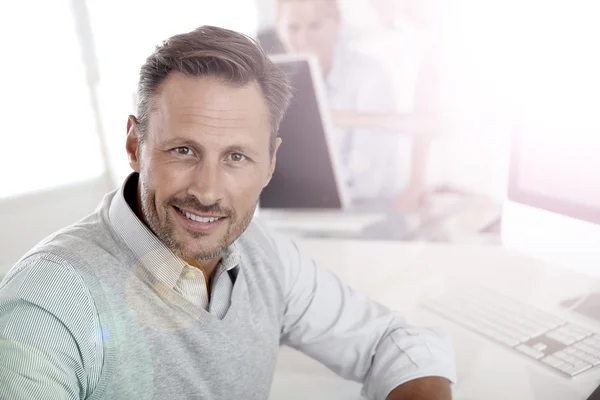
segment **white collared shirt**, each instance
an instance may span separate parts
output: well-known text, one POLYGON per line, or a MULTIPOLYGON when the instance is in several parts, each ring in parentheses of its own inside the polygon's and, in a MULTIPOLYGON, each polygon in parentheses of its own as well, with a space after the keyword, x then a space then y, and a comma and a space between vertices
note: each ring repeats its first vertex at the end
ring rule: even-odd
MULTIPOLYGON (((240 256, 234 243, 222 252, 222 260, 215 270, 210 289, 207 278, 202 271, 179 258, 156 237, 136 215, 129 205, 125 197, 128 190, 125 188, 117 194, 117 198, 110 210, 109 215, 114 228, 124 241, 136 255, 146 271, 152 275, 155 279, 182 296, 191 303, 221 318, 225 315, 230 305, 235 273, 234 269, 239 268, 240 256)), ((137 184, 133 174, 124 185, 137 184)), ((130 199, 129 203, 136 201, 130 199)))

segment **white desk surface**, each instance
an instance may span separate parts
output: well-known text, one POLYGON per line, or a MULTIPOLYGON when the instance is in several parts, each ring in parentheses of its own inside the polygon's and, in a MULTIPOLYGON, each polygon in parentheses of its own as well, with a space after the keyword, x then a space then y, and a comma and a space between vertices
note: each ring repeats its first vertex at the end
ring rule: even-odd
MULTIPOLYGON (((600 383, 600 368, 596 368, 572 379, 564 377, 515 352, 470 332, 423 309, 418 305, 425 299, 439 295, 458 284, 482 285, 599 332, 600 327, 592 321, 558 309, 558 301, 599 288, 598 282, 583 275, 508 252, 497 246, 442 244, 411 242, 372 242, 325 239, 297 240, 298 247, 319 264, 332 270, 348 284, 368 294, 374 299, 402 312, 412 325, 438 326, 451 336, 455 348, 459 382, 453 387, 454 399, 501 400, 557 399, 584 400, 600 383)), ((270 400, 321 399, 360 399, 360 384, 343 380, 318 363, 300 353, 288 348, 282 348, 271 392, 270 400)))

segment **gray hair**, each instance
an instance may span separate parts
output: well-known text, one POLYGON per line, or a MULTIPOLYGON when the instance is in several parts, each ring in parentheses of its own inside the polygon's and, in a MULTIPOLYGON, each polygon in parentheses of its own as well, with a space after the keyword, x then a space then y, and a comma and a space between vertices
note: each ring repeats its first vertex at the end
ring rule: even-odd
POLYGON ((176 71, 188 76, 198 77, 205 76, 215 76, 223 79, 229 84, 240 87, 255 82, 260 86, 270 113, 271 129, 270 152, 273 153, 280 123, 291 101, 292 95, 291 87, 285 73, 271 62, 259 45, 249 37, 233 31, 213 26, 202 26, 190 32, 170 37, 155 49, 141 68, 137 93, 137 119, 140 141, 144 140, 147 130, 149 116, 153 107, 153 98, 162 83, 170 73, 176 71))

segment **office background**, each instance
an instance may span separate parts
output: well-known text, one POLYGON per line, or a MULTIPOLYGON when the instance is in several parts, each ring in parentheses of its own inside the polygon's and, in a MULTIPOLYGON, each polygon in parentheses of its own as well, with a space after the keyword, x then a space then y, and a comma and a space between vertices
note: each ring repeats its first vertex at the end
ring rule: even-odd
MULTIPOLYGON (((1 183, 0 188, 1 264, 3 271, 32 245, 44 236, 92 211, 104 193, 118 186, 129 172, 124 146, 126 116, 133 111, 138 68, 155 44, 170 35, 205 24, 217 25, 241 31, 251 36, 274 25, 275 5, 274 0, 179 0, 167 3, 163 1, 61 0, 50 2, 40 0, 31 2, 5 2, 0 7, 0 29, 5 40, 1 66, 2 93, 0 97, 3 129, 0 157, 1 183)), ((575 59, 590 72, 597 63, 590 62, 580 29, 591 16, 571 2, 566 13, 567 2, 547 4, 537 1, 460 0, 447 7, 444 19, 443 62, 443 94, 444 112, 452 117, 451 122, 432 145, 427 181, 428 188, 447 187, 476 198, 474 211, 448 229, 479 230, 494 222, 506 193, 509 138, 516 111, 547 100, 549 84, 554 94, 567 93, 565 69, 575 59)), ((409 25, 399 39, 393 38, 380 25, 368 0, 341 0, 343 23, 356 48, 377 57, 395 73, 395 84, 402 100, 399 111, 410 111, 415 61, 410 59, 412 42, 409 25), (407 52, 389 51, 400 40, 407 52)))

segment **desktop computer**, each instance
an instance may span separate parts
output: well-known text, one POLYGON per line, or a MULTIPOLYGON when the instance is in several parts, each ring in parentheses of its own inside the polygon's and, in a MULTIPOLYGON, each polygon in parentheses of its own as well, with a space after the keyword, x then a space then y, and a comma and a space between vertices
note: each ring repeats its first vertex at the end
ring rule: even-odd
MULTIPOLYGON (((507 248, 589 276, 596 279, 600 278, 600 139, 599 130, 589 126, 556 132, 560 128, 546 129, 546 136, 537 131, 523 132, 513 139, 508 196, 503 212, 502 244, 507 248)), ((600 322, 600 292, 585 293, 581 298, 565 299, 562 305, 600 322)))
MULTIPOLYGON (((590 281, 600 279, 600 135, 591 128, 594 124, 565 126, 538 124, 522 124, 515 132, 511 148, 508 195, 503 208, 501 237, 503 246, 512 254, 521 254, 533 260, 542 260, 549 268, 568 269, 578 276, 585 274, 590 281)), ((596 374, 600 366, 600 292, 594 290, 581 293, 576 297, 555 299, 561 315, 545 311, 497 292, 476 286, 455 289, 423 304, 426 309, 500 345, 535 361, 541 367, 552 370, 567 379, 585 379, 586 373, 596 374)), ((571 283, 566 279, 561 285, 566 288, 571 283)))
POLYGON ((294 97, 280 125, 278 135, 282 140, 282 144, 278 151, 277 166, 270 182, 263 190, 259 200, 260 214, 272 227, 293 235, 299 232, 306 234, 330 236, 358 236, 368 227, 386 219, 386 214, 378 211, 352 209, 340 169, 341 164, 333 142, 332 127, 327 106, 324 84, 317 61, 314 57, 301 55, 276 55, 271 57, 272 61, 285 72, 294 90, 294 97))
POLYGON ((521 134, 513 139, 508 197, 504 207, 502 223, 502 242, 506 248, 531 255, 555 264, 600 278, 600 130, 593 133, 590 129, 587 133, 542 136, 534 134, 521 134))

